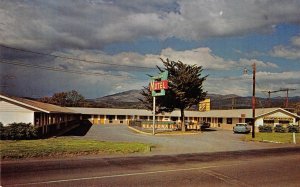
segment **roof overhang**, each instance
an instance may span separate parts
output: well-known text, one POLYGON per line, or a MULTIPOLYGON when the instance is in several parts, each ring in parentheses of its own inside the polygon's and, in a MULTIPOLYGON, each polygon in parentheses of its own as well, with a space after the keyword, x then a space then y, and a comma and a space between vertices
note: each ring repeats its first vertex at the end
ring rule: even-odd
POLYGON ((26 108, 30 109, 34 111, 38 111, 48 113, 50 113, 50 111, 45 110, 38 107, 33 106, 22 102, 16 100, 12 98, 7 97, 2 95, 0 95, 0 98, 4 100, 5 101, 10 102, 16 104, 20 106, 22 106, 26 108))
POLYGON ((255 118, 259 118, 264 116, 272 114, 280 111, 281 112, 288 115, 292 116, 296 118, 300 118, 300 116, 298 116, 298 115, 288 111, 281 108, 277 108, 279 109, 276 109, 272 111, 265 113, 262 114, 255 117, 255 118))

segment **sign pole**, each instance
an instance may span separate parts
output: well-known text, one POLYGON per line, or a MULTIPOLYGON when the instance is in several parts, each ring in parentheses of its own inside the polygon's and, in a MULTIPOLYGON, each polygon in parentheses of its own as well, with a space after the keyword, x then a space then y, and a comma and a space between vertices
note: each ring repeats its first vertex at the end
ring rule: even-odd
POLYGON ((152 135, 155 135, 155 106, 156 102, 155 104, 156 100, 156 98, 154 95, 153 100, 153 124, 152 122, 153 130, 152 135))
POLYGON ((168 79, 167 81, 168 75, 168 71, 165 71, 156 76, 151 77, 151 81, 149 87, 150 90, 153 98, 153 124, 152 122, 153 130, 152 135, 155 135, 155 117, 156 101, 156 97, 159 96, 164 96, 165 94, 165 90, 168 89, 168 79))

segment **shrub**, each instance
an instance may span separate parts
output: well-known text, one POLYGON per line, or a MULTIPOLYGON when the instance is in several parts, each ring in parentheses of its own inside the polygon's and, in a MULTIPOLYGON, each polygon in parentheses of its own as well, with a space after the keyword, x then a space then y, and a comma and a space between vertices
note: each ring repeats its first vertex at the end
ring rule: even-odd
POLYGON ((5 132, 5 128, 3 124, 0 122, 0 135, 1 139, 0 137, 1 140, 5 132))
POLYGON ((37 130, 29 123, 30 124, 22 123, 12 123, 5 127, 1 124, 1 139, 4 140, 18 140, 29 139, 33 139, 37 138, 37 130))
POLYGON ((281 125, 276 125, 274 129, 274 132, 284 133, 288 130, 286 128, 281 125))
POLYGON ((288 131, 288 132, 292 132, 299 133, 300 132, 300 128, 299 125, 290 125, 287 127, 288 131))
POLYGON ((129 126, 136 126, 141 127, 142 125, 142 121, 140 120, 132 120, 129 122, 129 126))
POLYGON ((259 126, 259 132, 264 132, 271 133, 272 131, 272 127, 268 125, 261 125, 263 126, 259 126))

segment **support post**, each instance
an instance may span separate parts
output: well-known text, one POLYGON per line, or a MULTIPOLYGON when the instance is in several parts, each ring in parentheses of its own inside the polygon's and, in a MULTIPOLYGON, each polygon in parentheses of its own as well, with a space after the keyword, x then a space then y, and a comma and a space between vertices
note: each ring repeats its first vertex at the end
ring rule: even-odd
POLYGON ((294 131, 293 134, 293 143, 296 144, 296 136, 294 131))
POLYGON ((288 100, 289 96, 288 95, 289 89, 286 89, 287 93, 286 98, 286 105, 285 103, 286 106, 284 107, 288 108, 289 102, 288 100))

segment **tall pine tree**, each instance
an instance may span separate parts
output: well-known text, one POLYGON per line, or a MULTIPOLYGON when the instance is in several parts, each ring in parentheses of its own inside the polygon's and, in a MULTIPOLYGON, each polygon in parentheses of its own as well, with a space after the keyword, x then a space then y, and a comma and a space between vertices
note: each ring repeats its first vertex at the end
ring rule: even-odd
MULTIPOLYGON (((203 72, 202 66, 190 65, 185 64, 180 61, 175 62, 168 59, 161 59, 162 63, 163 61, 164 68, 157 67, 160 73, 168 71, 169 75, 168 79, 169 83, 169 89, 166 90, 166 95, 157 97, 156 98, 157 113, 166 112, 170 112, 176 109, 180 109, 181 113, 181 127, 182 131, 186 131, 184 123, 185 119, 184 110, 196 105, 201 101, 205 99, 207 92, 203 91, 202 83, 206 80, 207 76, 201 76, 202 70, 203 72)), ((141 93, 144 97, 141 100, 144 104, 149 110, 153 110, 152 104, 153 100, 149 86, 143 89, 141 93)))

